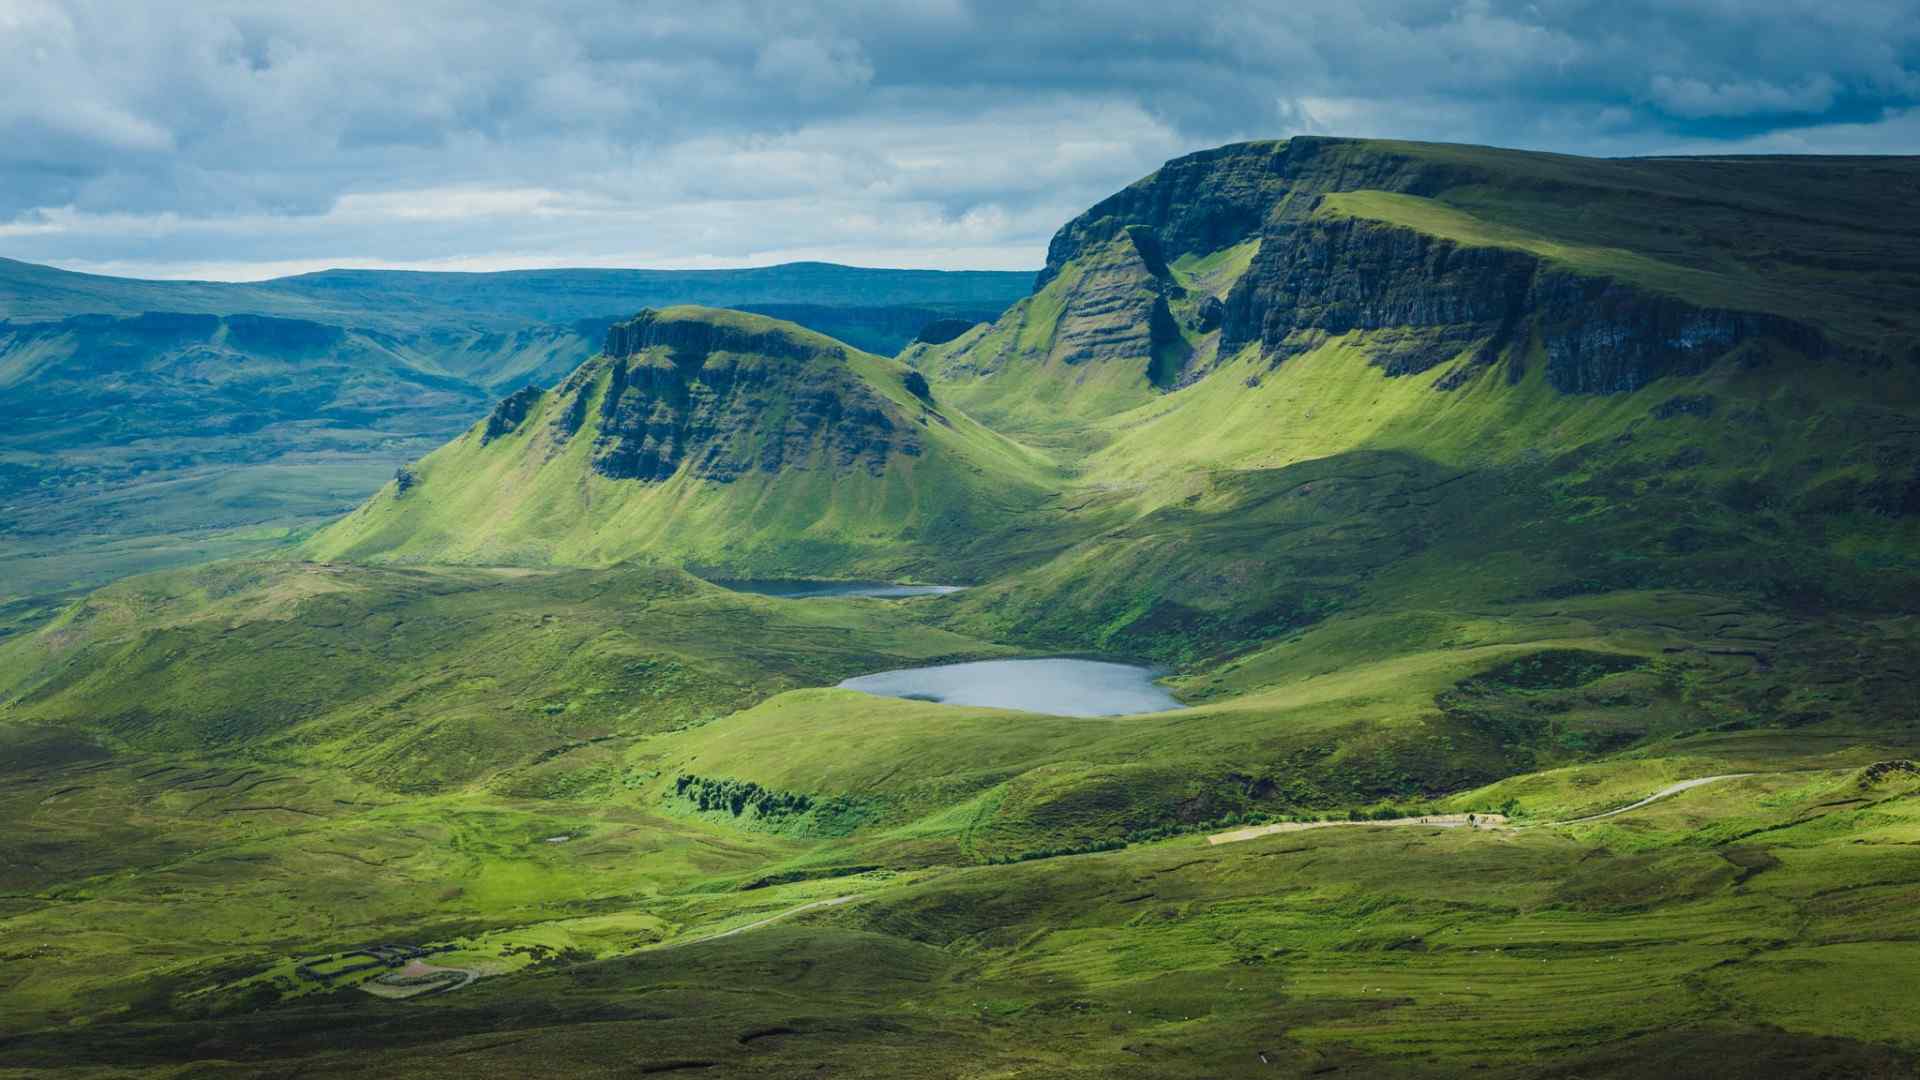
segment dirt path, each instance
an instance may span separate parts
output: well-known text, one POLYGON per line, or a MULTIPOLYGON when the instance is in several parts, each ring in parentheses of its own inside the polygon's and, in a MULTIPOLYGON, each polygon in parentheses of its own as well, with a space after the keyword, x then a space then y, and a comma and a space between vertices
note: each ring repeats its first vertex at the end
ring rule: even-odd
POLYGON ((1717 775, 1686 780, 1670 785, 1639 801, 1611 810, 1578 818, 1516 827, 1510 826, 1507 817, 1497 814, 1449 814, 1370 821, 1291 822, 1251 827, 1209 835, 1206 842, 1210 845, 1238 842, 1275 834, 1344 826, 1377 827, 1424 826, 1446 828, 1472 828, 1478 830, 1505 830, 1511 828, 1534 828, 1584 823, 1611 817, 1644 807, 1666 797, 1714 782, 1757 775, 1753 773, 1717 775))
POLYGON ((1507 818, 1498 814, 1475 814, 1430 815, 1382 820, 1354 821, 1293 822, 1250 827, 1207 836, 1209 846, 1243 841, 1269 835, 1343 826, 1382 827, 1426 826, 1444 828, 1500 829, 1507 828, 1507 818))
POLYGON ((861 894, 851 894, 828 899, 806 903, 753 922, 721 932, 692 939, 656 946, 658 950, 678 948, 726 938, 759 928, 806 911, 845 904, 860 899, 861 894))
POLYGON ((1568 820, 1546 823, 1552 825, 1565 825, 1588 822, 1607 818, 1641 808, 1666 797, 1707 784, 1724 780, 1748 777, 1757 774, 1749 773, 1724 774, 1686 780, 1668 786, 1641 800, 1613 810, 1568 820))

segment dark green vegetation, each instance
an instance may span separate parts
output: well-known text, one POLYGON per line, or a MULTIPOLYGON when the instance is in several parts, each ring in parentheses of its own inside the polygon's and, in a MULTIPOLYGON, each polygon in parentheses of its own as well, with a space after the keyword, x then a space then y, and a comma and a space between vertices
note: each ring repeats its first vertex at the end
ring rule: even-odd
POLYGON ((604 351, 551 390, 517 393, 463 436, 414 465, 367 503, 308 542, 303 552, 319 558, 391 561, 603 565, 634 556, 665 558, 727 576, 937 572, 941 557, 972 544, 1039 507, 1058 474, 1046 459, 909 390, 906 367, 766 316, 679 306, 613 326, 604 351))
POLYGON ((552 390, 521 392, 296 551, 302 559, 153 574, 102 590, 0 649, 0 723, 8 734, 0 998, 14 1017, 0 1063, 25 1075, 1461 1076, 1914 1076, 1920 1031, 1904 1004, 1920 955, 1920 714, 1920 460, 1913 160, 1595 161, 1444 146, 1299 139, 1225 148, 1174 162, 1063 228, 1037 290, 988 327, 940 326, 890 361, 768 317, 682 306, 642 314, 552 390), (1014 652, 1104 652, 1169 662, 1184 711, 1074 720, 825 690, 849 672, 1014 652), (432 945, 478 984, 402 1003, 301 979, 296 961, 382 942, 432 945), (965 592, 897 601, 745 597, 683 571, 968 582, 965 592), (1206 833, 1303 817, 1360 823, 1209 845, 1206 833), (1378 823, 1422 812, 1508 815, 1512 827, 1471 830, 1378 823), (1701 777, 1727 777, 1618 816, 1575 822, 1701 777))
POLYGON ((141 281, 76 274, 0 258, 0 634, 74 592, 129 573, 226 555, 262 552, 354 505, 392 476, 396 466, 433 450, 513 389, 555 382, 593 353, 610 323, 650 304, 695 302, 760 308, 871 349, 893 353, 930 323, 991 319, 1028 289, 1029 274, 874 270, 822 264, 797 264, 742 271, 546 271, 494 274, 333 271, 252 284, 141 281))

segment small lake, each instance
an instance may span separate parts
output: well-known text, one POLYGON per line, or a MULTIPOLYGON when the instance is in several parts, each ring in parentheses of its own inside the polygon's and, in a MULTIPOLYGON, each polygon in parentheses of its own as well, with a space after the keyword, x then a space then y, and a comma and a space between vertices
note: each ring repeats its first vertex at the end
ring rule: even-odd
POLYGON ((1159 672, 1151 668, 1113 662, 1055 658, 984 661, 886 671, 845 680, 838 686, 877 695, 954 704, 1020 710, 1054 715, 1089 717, 1157 712, 1185 707, 1154 680, 1159 672))
POLYGON ((931 595, 944 595, 962 590, 963 586, 902 584, 880 581, 810 580, 797 579, 739 580, 715 580, 711 583, 733 591, 785 598, 858 597, 898 598, 931 595))

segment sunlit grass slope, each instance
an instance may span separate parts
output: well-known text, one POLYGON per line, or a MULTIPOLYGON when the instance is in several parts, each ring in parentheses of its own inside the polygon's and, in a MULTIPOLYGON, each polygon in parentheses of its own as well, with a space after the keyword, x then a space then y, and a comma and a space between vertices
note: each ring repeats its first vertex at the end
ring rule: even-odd
POLYGON ((244 564, 148 578, 97 593, 40 633, 0 647, 1 992, 21 1020, 0 1043, 0 1069, 81 1077, 211 1075, 1484 1076, 1913 1076, 1920 1031, 1897 1007, 1919 956, 1920 728, 1910 679, 1920 647, 1914 390, 1902 357, 1880 349, 1908 316, 1848 306, 1901 233, 1867 235, 1881 165, 1601 162, 1472 148, 1295 139, 1181 158, 1067 226, 1036 294, 997 323, 888 362, 769 320, 681 308, 640 319, 554 391, 518 397, 309 545, 325 563, 244 564), (1664 297, 1810 319, 1834 348, 1816 355, 1762 335, 1703 362, 1576 393, 1553 381, 1546 333, 1370 323, 1473 307, 1442 270, 1492 253, 1522 255, 1664 297), (1186 710, 1083 720, 868 696, 832 687, 856 672, 1019 651, 1111 653, 1163 661, 1186 710), (398 1003, 300 978, 297 958, 388 940, 434 945, 484 978, 455 992, 398 1003), (1274 266, 1278 244, 1356 221, 1427 258, 1428 283, 1370 309, 1337 265, 1274 266), (766 600, 713 589, 673 567, 968 579, 966 592, 903 602, 766 600), (1275 311, 1305 295, 1339 319, 1222 351, 1223 323, 1258 285, 1275 311), (1422 812, 1500 813, 1512 827, 1450 830, 1382 822, 1422 812), (1210 846, 1207 833, 1300 819, 1367 821, 1210 846), (1684 780, 1733 775, 1628 813, 1580 823, 1684 780))
MULTIPOLYGON (((707 352, 684 392, 699 395, 714 378, 753 371, 757 392, 733 400, 706 442, 691 446, 681 467, 665 478, 616 476, 594 466, 598 445, 617 436, 607 428, 616 362, 601 356, 537 400, 513 430, 490 439, 483 423, 410 468, 405 488, 397 482, 304 547, 308 557, 367 561, 604 565, 639 555, 737 575, 799 573, 941 575, 944 562, 1038 501, 1055 476, 1045 458, 989 431, 952 406, 918 397, 904 386, 905 367, 764 316, 677 307, 659 314, 661 325, 700 324, 760 341, 763 353, 707 352), (822 443, 844 409, 873 409, 899 444, 875 454, 878 464, 852 467, 822 443), (789 451, 776 467, 752 466, 729 478, 701 473, 702 456, 728 437, 728 449, 763 460, 771 443, 789 451)), ((657 348, 636 362, 664 363, 657 348)))
POLYGON ((1905 360, 1920 335, 1920 290, 1911 274, 1916 223, 1910 192, 1920 174, 1912 158, 1776 158, 1600 159, 1445 144, 1327 138, 1238 144, 1176 159, 1068 223, 1055 238, 1040 288, 991 327, 940 345, 912 347, 902 356, 949 386, 945 392, 1004 429, 1030 439, 1098 445, 1086 422, 1135 407, 1210 370, 1219 332, 1199 307, 1209 297, 1242 302, 1285 266, 1261 262, 1262 251, 1283 257, 1281 238, 1319 223, 1355 220, 1443 243, 1451 250, 1497 249, 1534 255, 1548 269, 1719 310, 1771 315, 1811 328, 1841 351, 1905 360), (1122 309, 1139 321, 1151 295, 1163 299, 1168 317, 1158 334, 1138 333, 1123 350, 1069 339, 1062 328, 1100 324, 1122 309))
POLYGON ((779 691, 924 660, 992 654, 995 647, 915 624, 896 606, 873 601, 791 603, 727 592, 676 571, 632 567, 603 572, 337 567, 316 564, 236 562, 134 578, 94 593, 44 629, 0 644, 0 719, 73 727, 142 752, 248 754, 264 760, 328 766, 395 790, 433 790, 495 778, 514 790, 581 782, 540 773, 538 762, 569 747, 706 722, 779 691))
POLYGON ((248 772, 210 761, 113 758, 68 736, 10 728, 3 805, 38 834, 11 833, 1 940, 21 956, 0 975, 15 1026, 0 1051, 5 1076, 172 1076, 187 1060, 234 1075, 551 1076, 689 1071, 774 1076, 819 1070, 871 1077, 1345 1074, 1375 1076, 1586 1076, 1909 1075, 1920 1032, 1897 1007, 1911 965, 1920 772, 1868 765, 1880 748, 1854 741, 1790 762, 1758 732, 1704 739, 1689 758, 1562 771, 1459 796, 1462 809, 1516 799, 1525 827, 1507 831, 1334 828, 1212 847, 1194 835, 1062 858, 891 871, 862 868, 842 840, 740 828, 659 807, 646 792, 515 804, 458 795, 400 800, 329 773, 248 772), (300 982, 292 959, 394 939, 449 947, 435 961, 489 972, 468 989, 405 1003, 300 982), (1549 826, 1547 814, 1637 798, 1681 769, 1760 771, 1591 825, 1549 826), (763 884, 768 867, 828 864, 843 851, 839 876, 763 884))

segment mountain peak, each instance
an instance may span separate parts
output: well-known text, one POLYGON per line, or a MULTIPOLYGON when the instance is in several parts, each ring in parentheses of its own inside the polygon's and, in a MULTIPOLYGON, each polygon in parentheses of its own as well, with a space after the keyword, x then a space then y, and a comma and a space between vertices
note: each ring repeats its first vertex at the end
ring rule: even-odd
POLYGON ((610 478, 665 481, 685 467, 702 479, 728 482, 752 470, 767 472, 829 464, 882 474, 894 453, 919 454, 920 441, 896 406, 847 366, 851 351, 831 339, 770 317, 696 306, 682 306, 644 312, 609 329, 601 365, 585 368, 560 389, 574 396, 560 423, 585 415, 588 387, 599 387, 592 468, 610 478))
POLYGON ((1913 262, 1916 215, 1904 192, 1920 179, 1920 159, 1796 159, 1792 164, 1677 158, 1608 160, 1467 145, 1298 136, 1284 141, 1237 143, 1176 158, 1071 220, 1054 235, 1036 290, 985 332, 914 352, 951 401, 1013 434, 1030 436, 1134 409, 1247 353, 1269 368, 1335 342, 1392 377, 1426 376, 1437 391, 1458 389, 1492 372, 1512 382, 1537 369, 1560 394, 1615 394, 1733 362, 1750 366, 1839 360, 1879 367, 1920 353, 1919 281, 1883 272, 1913 262))
POLYGON ((597 563, 639 554, 690 556, 740 572, 845 572, 873 553, 910 552, 931 533, 973 535, 981 513, 1001 514, 1010 497, 1031 487, 1028 467, 998 439, 963 417, 933 406, 925 381, 903 365, 771 317, 696 305, 644 310, 608 329, 604 349, 550 390, 526 389, 502 401, 486 421, 416 466, 410 486, 394 485, 315 540, 312 551, 325 557, 413 558, 426 551, 438 560, 597 563), (718 533, 731 537, 726 551, 713 548, 718 533))
POLYGON ((693 305, 680 305, 658 310, 647 308, 631 319, 610 326, 602 352, 611 359, 624 359, 649 350, 662 350, 677 365, 698 367, 713 353, 720 352, 799 360, 818 358, 846 360, 848 347, 830 338, 785 321, 746 312, 693 305))

